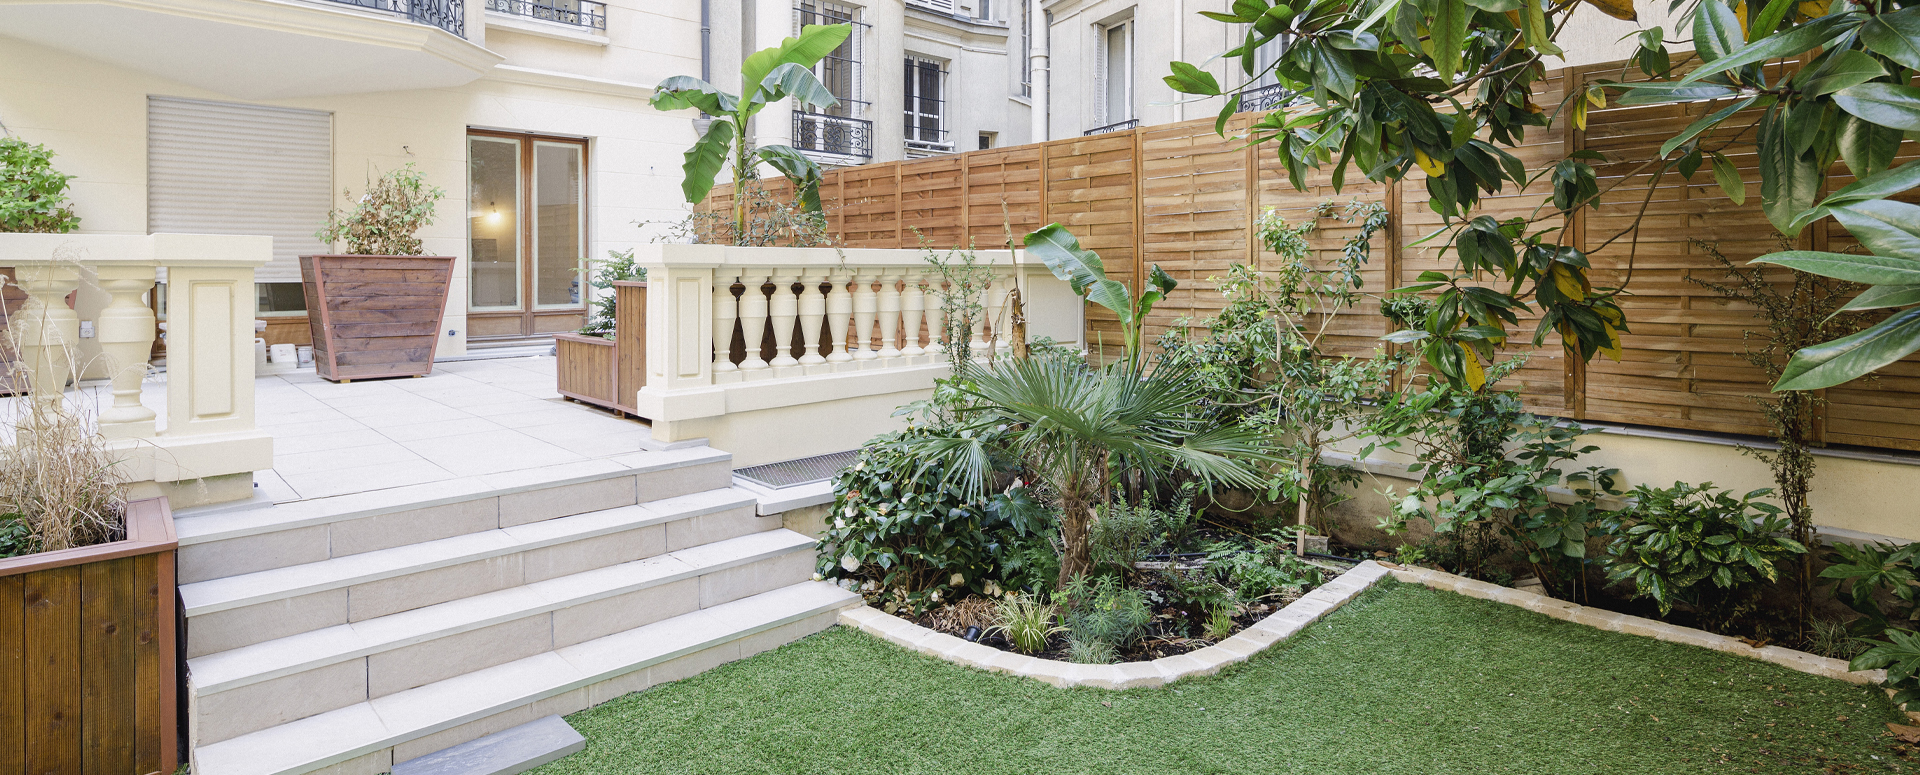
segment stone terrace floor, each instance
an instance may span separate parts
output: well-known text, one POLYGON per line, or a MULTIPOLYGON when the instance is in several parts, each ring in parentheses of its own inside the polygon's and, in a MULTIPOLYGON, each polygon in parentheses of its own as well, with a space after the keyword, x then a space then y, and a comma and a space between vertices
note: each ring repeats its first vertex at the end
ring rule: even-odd
POLYGON ((260 377, 256 383, 256 424, 275 438, 275 469, 255 475, 262 494, 280 503, 458 478, 549 466, 644 452, 650 429, 643 422, 565 400, 556 390, 554 357, 522 357, 437 363, 428 377, 330 383, 307 371, 260 377))

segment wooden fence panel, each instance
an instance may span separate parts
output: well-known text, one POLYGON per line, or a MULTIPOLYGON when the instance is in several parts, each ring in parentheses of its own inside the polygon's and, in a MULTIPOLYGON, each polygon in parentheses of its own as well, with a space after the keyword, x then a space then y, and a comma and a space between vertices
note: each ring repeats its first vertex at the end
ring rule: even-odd
MULTIPOLYGON (((829 170, 822 188, 833 232, 849 247, 915 248, 914 226, 938 249, 966 244, 993 249, 1046 223, 1060 222, 1105 260, 1109 276, 1137 289, 1147 267, 1158 264, 1180 281, 1180 289, 1156 308, 1144 327, 1150 344, 1179 319, 1205 319, 1224 304, 1213 279, 1237 263, 1274 271, 1278 261, 1257 240, 1257 218, 1269 208, 1293 225, 1315 218, 1320 226, 1309 238, 1315 267, 1330 268, 1358 226, 1316 213, 1324 202, 1384 201, 1393 220, 1376 238, 1361 278, 1370 297, 1412 282, 1423 270, 1452 271, 1458 263, 1440 241, 1421 242, 1441 225, 1418 169, 1396 184, 1375 184, 1353 173, 1337 193, 1323 171, 1309 171, 1306 191, 1295 190, 1271 147, 1246 148, 1240 137, 1255 115, 1234 117, 1226 139, 1214 133, 1212 119, 935 158, 829 170)), ((1762 328, 1752 309, 1727 301, 1695 280, 1723 281, 1726 273, 1698 241, 1710 243, 1738 265, 1780 246, 1759 205, 1757 161, 1749 146, 1728 152, 1748 183, 1748 201, 1736 206, 1720 191, 1707 164, 1689 180, 1669 172, 1650 193, 1647 167, 1661 143, 1721 102, 1592 109, 1585 131, 1572 131, 1563 112, 1554 128, 1534 128, 1512 152, 1536 173, 1575 150, 1598 150, 1607 160, 1593 162, 1604 195, 1600 209, 1584 210, 1564 225, 1566 242, 1590 253, 1595 287, 1629 285, 1620 300, 1632 330, 1622 336, 1623 359, 1576 363, 1564 357, 1558 335, 1550 332, 1538 348, 1530 344, 1538 316, 1524 315, 1502 357, 1527 357, 1508 381, 1535 412, 1581 419, 1755 435, 1767 432, 1752 398, 1768 389, 1763 373, 1743 358, 1751 333, 1762 328)), ((1829 390, 1820 425, 1828 442, 1920 451, 1920 355, 1865 379, 1829 390)), ((1375 349, 1389 325, 1371 297, 1330 324, 1326 345, 1335 352, 1358 353, 1375 349)), ((1529 188, 1488 194, 1474 215, 1535 218, 1552 191, 1544 175, 1529 188)), ((1552 113, 1590 77, 1621 77, 1616 63, 1553 73, 1535 89, 1533 102, 1552 113)), ((1087 342, 1117 353, 1121 333, 1111 312, 1089 306, 1087 342)), ((1855 250, 1845 231, 1829 219, 1810 228, 1799 244, 1813 249, 1855 250)), ((1734 120, 1717 138, 1751 132, 1751 115, 1734 120)), ((720 186, 701 210, 728 206, 727 186, 720 186)), ((1835 165, 1827 191, 1851 182, 1844 165, 1835 165)), ((1920 148, 1908 142, 1900 160, 1920 157, 1920 148)))

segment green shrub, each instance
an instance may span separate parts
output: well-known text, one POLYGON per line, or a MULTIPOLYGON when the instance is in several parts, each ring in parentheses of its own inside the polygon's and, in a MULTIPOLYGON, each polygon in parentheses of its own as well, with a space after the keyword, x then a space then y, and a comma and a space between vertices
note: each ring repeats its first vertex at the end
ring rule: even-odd
POLYGON ((1002 633, 1017 651, 1030 654, 1046 651, 1051 636, 1066 631, 1066 627, 1055 624, 1056 606, 1043 603, 1035 593, 1010 596, 995 605, 996 625, 988 631, 1002 633))
POLYGON ((986 499, 966 499, 958 486, 946 481, 941 466, 901 450, 904 440, 935 438, 946 432, 937 426, 919 426, 873 439, 836 481, 830 523, 820 540, 819 571, 823 577, 861 588, 873 599, 888 599, 884 605, 916 612, 971 593, 993 597, 1024 587, 1050 587, 1052 579, 1037 584, 1032 575, 1043 570, 1048 544, 1045 515, 1023 486, 1004 486, 986 499))
POLYGON ((367 192, 355 201, 350 191, 343 191, 343 196, 356 202, 350 210, 330 210, 325 225, 315 235, 316 239, 330 244, 344 242, 346 254, 363 255, 416 256, 423 254, 422 243, 415 235, 418 230, 434 223, 436 203, 447 195, 443 189, 425 184, 425 175, 409 163, 399 169, 391 170, 370 182, 367 192))
POLYGON ((1095 577, 1083 576, 1071 579, 1055 598, 1065 600, 1065 621, 1070 641, 1091 648, 1096 644, 1104 644, 1115 651, 1138 642, 1145 634, 1152 617, 1145 593, 1125 586, 1117 576, 1104 575, 1095 577))
POLYGON ((611 339, 615 329, 617 310, 617 295, 611 291, 615 281, 645 281, 647 270, 643 267, 636 267, 634 251, 630 249, 626 251, 608 251, 608 259, 596 264, 589 279, 589 287, 606 293, 594 295, 589 321, 578 333, 600 336, 611 339))
POLYGON ((52 167, 51 160, 56 154, 42 146, 11 137, 0 137, 0 233, 68 233, 79 227, 80 219, 68 205, 66 194, 72 176, 61 174, 52 167))
POLYGON ((1256 540, 1251 548, 1225 542, 1217 543, 1208 549, 1206 567, 1212 576, 1236 592, 1239 601, 1249 603, 1275 595, 1294 594, 1321 583, 1324 577, 1323 571, 1294 554, 1292 532, 1288 530, 1276 532, 1265 539, 1256 540))
POLYGON ((37 553, 36 542, 33 530, 24 515, 16 513, 0 514, 0 559, 37 553))
POLYGON ((1612 537, 1602 562, 1611 580, 1633 583, 1635 597, 1653 597, 1664 616, 1679 602, 1694 608, 1708 628, 1720 631, 1754 607, 1759 583, 1778 581, 1778 562, 1807 550, 1785 534, 1789 527, 1779 508, 1756 500, 1771 493, 1768 489, 1754 490, 1741 497, 1712 489, 1711 483, 1696 485, 1677 482, 1672 487, 1656 489, 1642 485, 1632 490, 1635 506, 1603 515, 1602 526, 1612 537))
POLYGON ((1920 595, 1920 574, 1916 570, 1916 559, 1920 557, 1920 544, 1895 545, 1890 543, 1880 543, 1858 546, 1836 543, 1828 545, 1827 566, 1819 576, 1835 580, 1834 591, 1839 599, 1861 615, 1852 628, 1857 635, 1877 635, 1890 628, 1914 629, 1920 609, 1915 599, 1920 595))

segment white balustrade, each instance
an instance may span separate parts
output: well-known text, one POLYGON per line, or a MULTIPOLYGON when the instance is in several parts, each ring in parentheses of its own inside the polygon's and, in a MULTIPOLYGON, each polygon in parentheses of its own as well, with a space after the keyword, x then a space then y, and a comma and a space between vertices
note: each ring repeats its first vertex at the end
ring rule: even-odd
POLYGON ((893 358, 898 357, 903 353, 899 346, 900 320, 902 308, 902 299, 900 285, 903 269, 889 268, 880 273, 878 307, 881 348, 877 354, 879 358, 893 358))
POLYGON ((995 279, 993 289, 995 307, 991 319, 994 330, 994 346, 996 351, 1001 353, 1010 352, 1012 348, 1012 317, 1014 313, 1011 301, 1016 290, 1014 272, 1009 268, 995 269, 995 279))
MULTIPOLYGON (((656 441, 706 437, 715 445, 774 455, 773 449, 812 454, 857 446, 875 433, 893 427, 892 407, 920 398, 948 371, 946 327, 959 310, 949 308, 945 277, 925 263, 919 250, 748 248, 693 245, 641 246, 637 262, 648 270, 647 380, 635 402, 641 416, 651 419, 656 441), (732 429, 736 416, 767 424, 744 436, 732 429), (766 358, 762 348, 769 323, 773 330, 774 357, 766 358), (791 407, 819 404, 823 414, 793 414, 791 407), (745 290, 736 300, 729 289, 736 277, 745 290)), ((1007 338, 1003 307, 1014 281, 1043 290, 1046 312, 1032 333, 1065 342, 1081 342, 1084 303, 1036 261, 1015 265, 1011 251, 981 251, 978 263, 996 276, 992 289, 978 289, 972 304, 992 306, 957 335, 973 337, 976 358, 1007 338)))
POLYGON ((775 340, 776 355, 770 364, 777 368, 797 366, 799 361, 792 356, 792 336, 796 323, 798 309, 797 305, 798 299, 794 293, 794 285, 798 280, 799 268, 777 268, 772 278, 773 286, 770 302, 770 312, 775 340))
POLYGON ((990 308, 985 306, 991 294, 991 288, 982 288, 974 292, 968 300, 967 306, 975 311, 970 327, 970 335, 969 348, 974 357, 979 357, 984 354, 987 343, 985 339, 985 328, 990 308))
POLYGON ((904 288, 902 295, 902 329, 905 339, 905 344, 901 349, 901 354, 911 357, 924 354, 927 350, 921 346, 921 325, 926 306, 925 279, 924 270, 916 269, 903 270, 904 288))
POLYGON ((873 328, 877 315, 878 295, 874 288, 875 274, 872 270, 863 270, 855 273, 852 289, 855 341, 859 344, 852 356, 856 360, 869 360, 879 358, 878 354, 872 347, 873 328))
POLYGON ((19 430, 29 434, 61 406, 69 380, 104 375, 112 398, 93 415, 96 429, 120 461, 137 497, 166 494, 180 507, 252 496, 252 472, 272 468, 272 438, 254 425, 254 270, 272 257, 271 237, 178 234, 116 235, 0 234, 0 266, 10 266, 28 299, 9 321, 26 374, 30 405, 19 430), (155 279, 159 268, 166 268, 166 407, 164 415, 141 403, 157 328, 149 296, 160 291, 155 279), (68 306, 67 296, 83 286, 104 291, 105 306, 80 293, 78 310, 68 306), (94 336, 84 339, 80 335, 82 318, 93 321, 94 336))

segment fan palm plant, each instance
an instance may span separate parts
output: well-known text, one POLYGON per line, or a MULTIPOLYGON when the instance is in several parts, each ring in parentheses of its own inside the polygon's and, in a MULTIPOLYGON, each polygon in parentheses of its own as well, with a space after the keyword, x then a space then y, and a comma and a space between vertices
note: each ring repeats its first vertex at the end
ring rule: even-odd
POLYGON ((970 402, 959 409, 955 434, 907 440, 908 451, 941 468, 972 498, 985 498, 993 480, 996 450, 985 439, 996 438, 1049 486, 1057 499, 1064 552, 1059 583, 1065 585, 1090 570, 1089 528, 1097 507, 1105 502, 1122 474, 1131 473, 1147 489, 1167 484, 1182 473, 1209 485, 1258 486, 1263 480, 1253 464, 1273 461, 1260 431, 1238 426, 1218 426, 1194 410, 1201 384, 1175 369, 1163 368, 1152 374, 1126 360, 1098 370, 1061 358, 1012 359, 963 374, 955 387, 970 402))
POLYGON ((735 193, 733 211, 734 235, 747 234, 747 197, 742 194, 745 182, 753 178, 757 167, 763 163, 773 166, 792 182, 803 206, 810 212, 822 211, 818 188, 823 174, 817 164, 798 150, 786 145, 750 146, 746 132, 751 119, 768 105, 790 97, 800 107, 831 108, 839 102, 811 69, 845 42, 853 30, 850 24, 805 26, 797 37, 785 39, 781 45, 749 54, 741 63, 742 95, 735 96, 691 75, 665 78, 657 87, 649 103, 658 110, 697 108, 711 118, 699 140, 685 153, 683 191, 689 204, 700 204, 710 192, 721 169, 731 163, 735 193))

